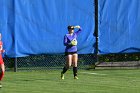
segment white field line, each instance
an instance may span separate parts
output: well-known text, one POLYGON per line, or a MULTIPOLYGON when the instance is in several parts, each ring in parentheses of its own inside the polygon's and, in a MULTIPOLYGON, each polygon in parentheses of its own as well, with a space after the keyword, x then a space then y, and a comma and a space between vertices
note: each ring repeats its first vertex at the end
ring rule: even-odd
POLYGON ((106 75, 108 74, 103 74, 97 73, 85 72, 81 72, 79 73, 87 74, 98 75, 106 75))

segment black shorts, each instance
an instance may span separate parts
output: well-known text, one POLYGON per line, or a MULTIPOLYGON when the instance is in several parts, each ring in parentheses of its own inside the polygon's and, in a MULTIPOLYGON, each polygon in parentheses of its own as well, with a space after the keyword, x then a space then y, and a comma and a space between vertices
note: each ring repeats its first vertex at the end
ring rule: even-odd
POLYGON ((77 51, 73 52, 65 52, 65 56, 76 54, 77 54, 77 51))

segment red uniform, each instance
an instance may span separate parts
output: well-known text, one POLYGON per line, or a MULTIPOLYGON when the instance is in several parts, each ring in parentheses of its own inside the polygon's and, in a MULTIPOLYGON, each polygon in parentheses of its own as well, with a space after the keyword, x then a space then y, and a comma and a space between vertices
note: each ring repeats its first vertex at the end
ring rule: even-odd
MULTIPOLYGON (((2 42, 0 39, 0 63, 1 67, 0 70, 1 68, 0 77, 0 81, 2 81, 4 74, 4 70, 5 68, 2 56, 2 54, 4 51, 2 48, 3 43, 2 42)), ((0 84, 0 89, 2 86, 0 82, 0 84)), ((1 34, 0 33, 0 35, 1 35, 1 34)))
MULTIPOLYGON (((0 52, 0 64, 4 64, 2 56, 2 49, 0 52)), ((0 41, 0 47, 3 45, 2 41, 0 41)))

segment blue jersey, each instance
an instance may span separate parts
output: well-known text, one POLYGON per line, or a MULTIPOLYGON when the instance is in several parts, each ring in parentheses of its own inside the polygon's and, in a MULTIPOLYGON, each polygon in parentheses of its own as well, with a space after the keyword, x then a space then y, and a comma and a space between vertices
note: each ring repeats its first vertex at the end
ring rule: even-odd
POLYGON ((76 41, 77 39, 77 37, 79 33, 79 32, 83 31, 80 29, 79 30, 75 32, 71 35, 70 34, 66 34, 64 37, 64 45, 66 46, 65 51, 66 52, 76 52, 77 50, 77 46, 75 45, 76 46, 71 45, 71 41, 75 39, 76 41))

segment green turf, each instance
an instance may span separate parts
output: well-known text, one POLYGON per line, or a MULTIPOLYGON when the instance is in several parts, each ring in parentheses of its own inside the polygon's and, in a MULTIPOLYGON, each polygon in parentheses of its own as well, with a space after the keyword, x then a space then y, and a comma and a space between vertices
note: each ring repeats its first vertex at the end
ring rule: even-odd
POLYGON ((76 80, 73 79, 72 70, 69 70, 65 75, 65 80, 61 80, 60 77, 60 70, 58 71, 51 70, 49 71, 44 71, 20 72, 6 72, 5 76, 3 80, 3 88, 0 89, 0 93, 140 93, 140 69, 138 70, 96 70, 92 71, 84 70, 79 70, 79 78, 80 79, 76 80))

